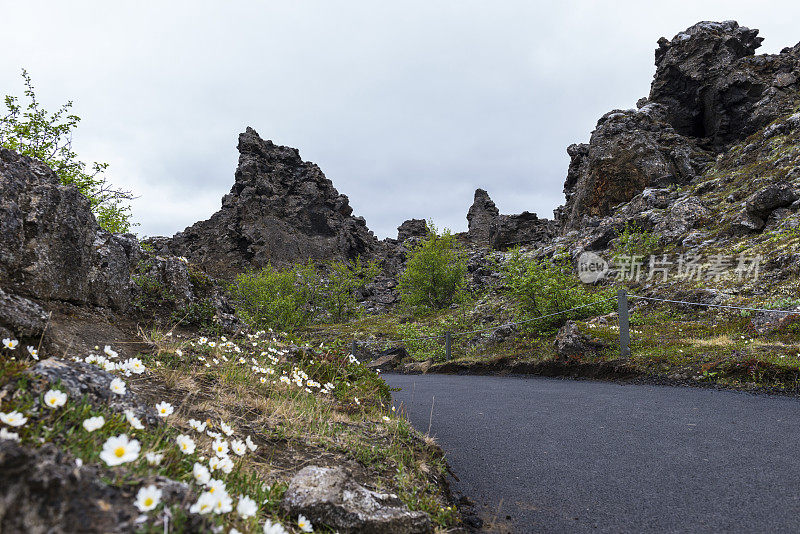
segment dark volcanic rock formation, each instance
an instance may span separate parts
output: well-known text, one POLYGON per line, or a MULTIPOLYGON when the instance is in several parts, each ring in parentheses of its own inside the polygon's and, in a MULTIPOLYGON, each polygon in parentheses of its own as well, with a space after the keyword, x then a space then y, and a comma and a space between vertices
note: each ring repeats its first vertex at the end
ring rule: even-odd
POLYGON ((657 69, 648 101, 664 104, 668 111, 669 121, 678 133, 692 137, 709 138, 711 145, 718 148, 742 139, 780 116, 790 112, 797 101, 800 88, 800 45, 784 49, 780 54, 754 56, 754 52, 761 44, 762 38, 757 36, 758 30, 741 27, 734 21, 719 22, 701 22, 676 35, 671 41, 661 37, 654 57, 657 69))
POLYGON ((536 214, 525 211, 521 214, 509 215, 499 215, 489 237, 492 248, 499 250, 504 250, 517 245, 527 245, 549 241, 555 234, 555 225, 552 221, 545 219, 539 219, 536 214))
POLYGON ((476 189, 474 196, 474 201, 467 214, 468 226, 468 235, 475 243, 488 244, 496 223, 499 216, 499 210, 486 191, 482 189, 476 189))
POLYGON ((486 191, 482 189, 476 189, 474 196, 474 201, 467 214, 468 226, 467 238, 474 244, 481 246, 489 246, 498 250, 504 250, 517 245, 528 245, 549 240, 554 236, 555 226, 552 221, 541 219, 534 213, 525 212, 514 215, 501 215, 498 209, 486 191))
POLYGON ((427 222, 423 219, 410 219, 403 222, 398 228, 398 235, 397 240, 400 244, 412 237, 418 237, 423 238, 428 235, 427 222))
POLYGON ((775 55, 752 55, 762 42, 757 30, 741 27, 734 21, 697 23, 669 40, 661 38, 655 54, 657 68, 649 96, 637 103, 639 110, 613 111, 600 118, 588 144, 572 145, 568 150, 571 161, 565 185, 566 204, 555 213, 561 227, 567 230, 585 226, 586 218, 609 216, 613 207, 628 201, 647 187, 664 187, 674 184, 686 184, 700 174, 718 152, 792 111, 800 99, 800 44, 775 55))
POLYGON ((582 225, 584 216, 604 216, 609 214, 614 206, 628 201, 647 187, 663 187, 673 184, 683 184, 689 182, 701 172, 705 164, 711 160, 711 155, 699 148, 694 140, 680 135, 668 124, 665 108, 658 104, 648 104, 637 110, 615 111, 609 112, 599 120, 588 144, 572 145, 567 149, 571 160, 564 188, 567 202, 559 214, 568 229, 582 225))
POLYGON ((353 217, 347 196, 339 194, 317 165, 302 161, 296 149, 276 145, 259 137, 256 131, 249 127, 239 137, 238 148, 240 155, 233 188, 222 200, 222 208, 209 219, 195 224, 168 240, 157 240, 153 242, 159 251, 167 250, 176 255, 184 256, 214 276, 228 278, 247 269, 311 259, 351 258, 372 253, 377 245, 377 240, 367 228, 364 218, 353 217))

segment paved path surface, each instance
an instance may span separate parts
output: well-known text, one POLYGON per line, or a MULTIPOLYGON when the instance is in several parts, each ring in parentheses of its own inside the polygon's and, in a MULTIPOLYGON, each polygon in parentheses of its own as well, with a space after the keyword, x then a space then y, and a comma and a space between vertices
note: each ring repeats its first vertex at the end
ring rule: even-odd
POLYGON ((446 452, 454 473, 460 478, 454 488, 475 501, 490 531, 530 532, 800 532, 800 400, 703 389, 547 379, 434 375, 402 376, 386 374, 387 383, 403 390, 394 394, 396 406, 402 403, 416 429, 427 431, 434 397, 431 432, 446 452))

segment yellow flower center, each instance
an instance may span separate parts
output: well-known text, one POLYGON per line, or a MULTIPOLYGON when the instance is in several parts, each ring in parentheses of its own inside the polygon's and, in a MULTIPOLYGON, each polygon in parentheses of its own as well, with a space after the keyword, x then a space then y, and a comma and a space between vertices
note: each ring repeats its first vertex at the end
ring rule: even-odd
POLYGON ((50 403, 54 405, 56 403, 57 399, 55 398, 51 398, 50 401, 50 403))
POLYGON ((125 448, 123 447, 117 447, 114 451, 115 456, 119 458, 123 457, 125 453, 125 448))
POLYGON ((213 487, 210 487, 209 492, 213 494, 215 490, 215 487, 211 486, 213 487))
POLYGON ((151 506, 153 503, 153 499, 149 497, 147 497, 144 502, 144 505, 147 507, 151 506))

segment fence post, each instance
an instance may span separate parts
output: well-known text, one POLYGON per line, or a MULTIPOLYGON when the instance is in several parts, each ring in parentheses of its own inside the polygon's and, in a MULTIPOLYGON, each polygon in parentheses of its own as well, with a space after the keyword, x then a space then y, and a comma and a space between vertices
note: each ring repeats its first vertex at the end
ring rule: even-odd
POLYGON ((446 359, 449 361, 451 358, 451 333, 450 331, 446 331, 445 335, 445 339, 446 359))
POLYGON ((619 326, 620 348, 620 353, 622 358, 626 358, 630 357, 630 344, 629 321, 628 299, 626 290, 621 288, 618 292, 618 304, 619 326))

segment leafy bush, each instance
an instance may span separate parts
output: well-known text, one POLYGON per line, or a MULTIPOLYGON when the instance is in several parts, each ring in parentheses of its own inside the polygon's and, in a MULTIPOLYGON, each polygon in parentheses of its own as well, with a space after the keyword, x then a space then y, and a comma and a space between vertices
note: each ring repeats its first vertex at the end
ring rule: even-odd
POLYGON ((272 328, 289 331, 309 324, 313 318, 317 299, 313 281, 317 276, 312 264, 300 264, 288 269, 280 270, 269 265, 260 271, 238 274, 229 288, 239 316, 243 321, 257 328, 272 328))
POLYGON ((4 100, 7 111, 6 115, 0 118, 0 146, 13 150, 23 155, 38 159, 48 165, 59 177, 63 184, 76 186, 89 201, 92 211, 101 227, 111 232, 128 232, 131 226, 129 201, 134 197, 130 192, 115 188, 108 183, 104 173, 108 167, 107 163, 94 162, 87 172, 87 166, 72 149, 72 135, 81 118, 69 113, 73 103, 69 101, 52 114, 46 111, 37 100, 29 73, 23 69, 22 74, 25 86, 24 96, 29 100, 24 109, 16 96, 6 95, 4 100))
POLYGON ((322 284, 323 299, 323 306, 330 315, 333 322, 341 322, 360 315, 361 311, 356 301, 355 292, 363 287, 377 276, 379 268, 375 262, 362 262, 360 257, 352 262, 335 261, 328 264, 328 273, 322 284))
POLYGON ((428 236, 419 242, 409 251, 406 266, 400 278, 398 286, 402 304, 408 309, 421 312, 428 312, 445 308, 460 300, 465 294, 467 265, 465 253, 450 230, 445 228, 440 236, 432 223, 428 223, 428 236))
POLYGON ((202 331, 211 334, 218 334, 221 328, 215 319, 216 311, 212 302, 208 299, 200 299, 192 303, 185 308, 173 312, 171 318, 174 323, 198 327, 202 331))
POLYGON ((527 323, 523 327, 530 330, 552 329, 562 325, 569 319, 579 319, 613 311, 613 301, 597 302, 614 297, 613 288, 608 288, 592 291, 578 279, 570 258, 564 254, 556 255, 552 261, 544 260, 536 260, 525 255, 519 248, 514 248, 500 266, 507 291, 517 306, 520 320, 528 320, 576 307, 598 302, 596 305, 587 306, 571 312, 527 323))
POLYGON ((625 228, 618 235, 615 247, 615 256, 626 256, 630 257, 635 256, 647 257, 653 254, 659 247, 659 236, 648 231, 640 228, 635 223, 626 223, 625 228))
POLYGON ((352 262, 334 261, 319 269, 310 261, 281 270, 270 266, 258 272, 241 274, 237 276, 230 288, 239 315, 242 320, 257 328, 273 328, 289 331, 307 326, 312 323, 329 319, 335 322, 344 321, 359 314, 360 310, 355 298, 355 291, 362 287, 377 275, 378 266, 372 262, 366 263, 358 259, 352 262))

